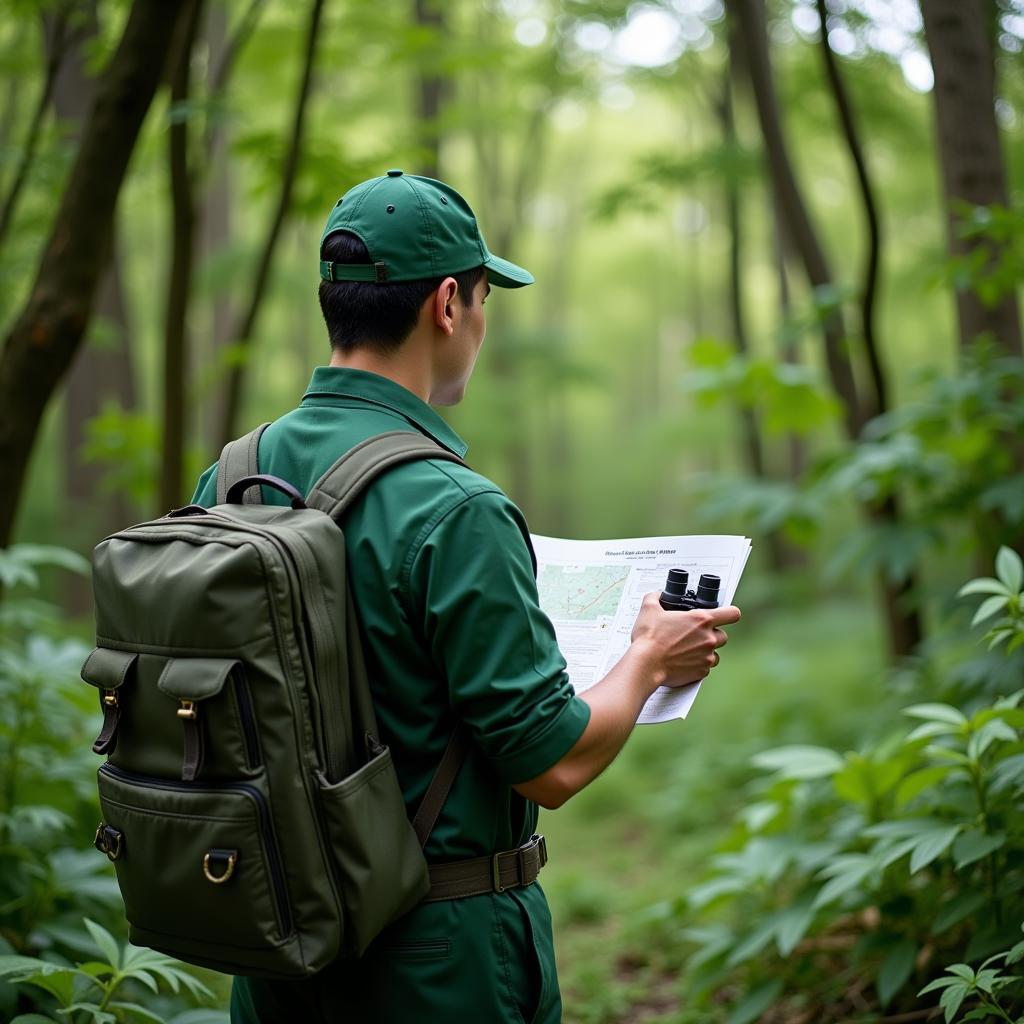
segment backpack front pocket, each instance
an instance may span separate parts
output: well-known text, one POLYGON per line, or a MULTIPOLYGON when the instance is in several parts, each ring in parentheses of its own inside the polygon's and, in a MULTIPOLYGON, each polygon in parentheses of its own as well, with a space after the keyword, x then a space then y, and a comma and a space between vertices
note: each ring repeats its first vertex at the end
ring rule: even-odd
POLYGON ((284 875, 266 796, 258 779, 243 783, 183 784, 132 774, 107 763, 98 770, 100 802, 104 820, 97 832, 96 845, 113 861, 130 925, 147 933, 144 941, 176 955, 175 939, 183 940, 185 952, 194 953, 197 941, 209 947, 209 960, 230 963, 230 949, 266 949, 280 945, 294 931, 284 875))

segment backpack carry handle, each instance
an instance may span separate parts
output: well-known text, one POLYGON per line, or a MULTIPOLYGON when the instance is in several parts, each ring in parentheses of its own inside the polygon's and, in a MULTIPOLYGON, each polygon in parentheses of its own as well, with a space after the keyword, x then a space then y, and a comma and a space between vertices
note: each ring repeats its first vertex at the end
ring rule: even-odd
POLYGON ((256 474, 243 477, 232 484, 226 494, 226 504, 243 504, 243 494, 251 487, 259 485, 265 485, 273 488, 283 493, 291 499, 291 507, 296 510, 307 508, 303 495, 289 482, 276 476, 261 474, 256 474))

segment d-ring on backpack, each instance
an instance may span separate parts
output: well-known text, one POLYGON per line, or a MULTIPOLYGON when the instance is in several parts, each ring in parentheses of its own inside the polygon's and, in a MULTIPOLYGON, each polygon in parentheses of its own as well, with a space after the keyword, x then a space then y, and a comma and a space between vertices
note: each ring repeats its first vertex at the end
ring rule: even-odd
POLYGON ((428 869, 422 850, 468 748, 468 736, 457 728, 412 823, 408 819, 389 750, 379 742, 348 580, 341 522, 347 508, 377 476, 399 463, 422 458, 460 460, 422 435, 398 431, 372 438, 343 455, 316 483, 306 500, 287 481, 257 474, 256 449, 264 426, 225 447, 218 469, 218 504, 211 509, 190 505, 108 537, 95 548, 93 563, 98 645, 83 665, 82 677, 98 689, 104 721, 93 750, 108 757, 98 772, 102 816, 94 842, 115 864, 133 942, 229 973, 298 978, 315 973, 340 955, 359 955, 382 928, 422 900, 458 897, 533 881, 547 856, 540 836, 520 850, 428 869), (284 491, 292 507, 262 505, 258 484, 284 491))

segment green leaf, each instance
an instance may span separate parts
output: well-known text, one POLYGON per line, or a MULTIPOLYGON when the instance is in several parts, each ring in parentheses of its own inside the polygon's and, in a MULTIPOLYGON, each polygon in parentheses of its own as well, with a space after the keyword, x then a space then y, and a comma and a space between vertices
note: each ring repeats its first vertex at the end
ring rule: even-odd
POLYGON ((987 902, 987 895, 983 892, 975 890, 965 890, 952 899, 940 906, 939 911, 931 930, 932 934, 939 935, 951 927, 970 916, 987 902))
POLYGON ((72 1000, 74 993, 75 972, 69 968, 59 968, 55 970, 41 972, 22 979, 23 983, 33 985, 50 993, 57 999, 61 1006, 67 1006, 72 1000))
POLYGON ((956 977, 945 976, 934 980, 921 989, 917 994, 918 998, 930 992, 946 988, 953 985, 962 984, 961 980, 956 977))
POLYGON ((990 617, 1003 610, 1006 606, 1009 599, 1005 596, 992 596, 983 601, 975 613, 970 625, 973 627, 990 617))
POLYGON ((168 1024, 229 1024, 229 1016, 228 1012, 207 1008, 197 1008, 180 1013, 171 1018, 168 1024))
POLYGON ((976 594, 993 594, 1008 595, 1009 591, 1005 584, 994 578, 987 577, 972 580, 959 589, 957 596, 961 597, 976 594))
POLYGON ((882 1006, 887 1006, 894 996, 906 983, 910 977, 914 967, 918 950, 917 944, 909 939, 903 939, 892 948, 880 967, 876 980, 876 987, 882 1006))
POLYGON ((120 969, 121 965, 121 953, 119 945, 114 938, 106 929, 85 917, 84 923, 97 946, 113 967, 120 969))
POLYGON ((988 834, 978 829, 970 829, 958 836, 953 845, 953 856, 956 870, 959 870, 981 859, 1004 845, 1007 837, 1003 833, 988 834))
POLYGON ((759 768, 778 771, 784 778, 800 780, 816 779, 833 775, 843 767, 844 759, 832 749, 807 745, 791 745, 777 748, 759 753, 752 758, 752 763, 759 768))
POLYGON ((151 1022, 154 1024, 167 1024, 166 1019, 152 1011, 138 1004, 125 1002, 116 1001, 108 1004, 111 1009, 119 1010, 129 1017, 151 1022))
POLYGON ((937 736, 953 735, 959 732, 959 727, 946 723, 928 721, 914 728, 906 738, 906 743, 911 744, 923 739, 928 739, 937 736))
POLYGON ((11 1020, 9 1024, 54 1024, 55 1018, 50 1017, 35 1013, 28 1013, 19 1015, 11 1020))
POLYGON ((1009 547, 1001 546, 997 554, 995 564, 997 577, 1015 594, 1020 592, 1024 583, 1024 564, 1018 554, 1009 547))
POLYGON ((877 870, 877 862, 874 858, 865 854, 853 853, 838 857, 821 873, 831 878, 817 894, 813 906, 818 908, 836 899, 859 886, 867 877, 877 870))
POLYGON ((939 1005, 944 1011, 946 1024, 950 1024, 955 1016, 968 992, 968 986, 960 982, 946 988, 941 997, 939 1005))
POLYGON ((967 754, 974 760, 979 760, 991 744, 997 741, 1015 743, 1018 738, 1016 730, 1000 718, 995 718, 982 725, 970 738, 967 748, 967 754))
POLYGON ((914 849, 910 861, 910 871, 912 875, 927 866, 945 851, 954 841, 962 829, 961 825, 935 827, 931 834, 922 838, 914 849))
POLYGON ((749 1024, 761 1017, 764 1013, 780 995, 783 987, 783 981, 779 978, 774 978, 760 983, 750 990, 744 998, 734 1006, 727 1020, 727 1024, 749 1024))
POLYGON ((908 716, 952 725, 958 728, 965 726, 969 720, 960 710, 950 705, 942 703, 921 703, 903 709, 903 713, 908 716))
POLYGON ((814 916, 814 904, 812 898, 805 897, 782 912, 778 917, 775 931, 777 948, 781 956, 786 957, 790 954, 809 929, 814 916))
POLYGON ((953 765, 933 765, 914 772, 904 778, 898 787, 895 796, 897 806, 901 807, 908 803, 923 792, 936 786, 951 772, 957 769, 953 765))

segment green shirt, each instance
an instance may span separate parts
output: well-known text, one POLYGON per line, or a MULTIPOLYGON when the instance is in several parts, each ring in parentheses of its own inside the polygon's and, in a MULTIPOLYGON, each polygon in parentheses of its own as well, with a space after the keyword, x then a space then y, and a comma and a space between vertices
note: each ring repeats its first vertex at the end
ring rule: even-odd
MULTIPOLYGON (((448 861, 492 853, 524 843, 537 826, 537 807, 514 792, 510 785, 536 777, 559 760, 580 737, 589 719, 589 706, 574 695, 550 621, 539 606, 529 534, 521 513, 496 485, 470 469, 444 460, 423 460, 399 466, 377 481, 349 512, 344 523, 350 580, 361 621, 369 677, 383 741, 390 745, 410 816, 415 811, 458 720, 467 725, 474 741, 426 848, 428 861, 448 861)), ((467 445, 426 403, 390 379, 354 369, 318 367, 299 407, 271 424, 260 439, 259 471, 285 478, 305 494, 340 454, 369 437, 398 429, 422 432, 462 457, 467 445)), ((203 473, 193 500, 207 507, 216 503, 215 465, 203 473)), ((263 489, 264 502, 287 502, 277 491, 263 489)))

